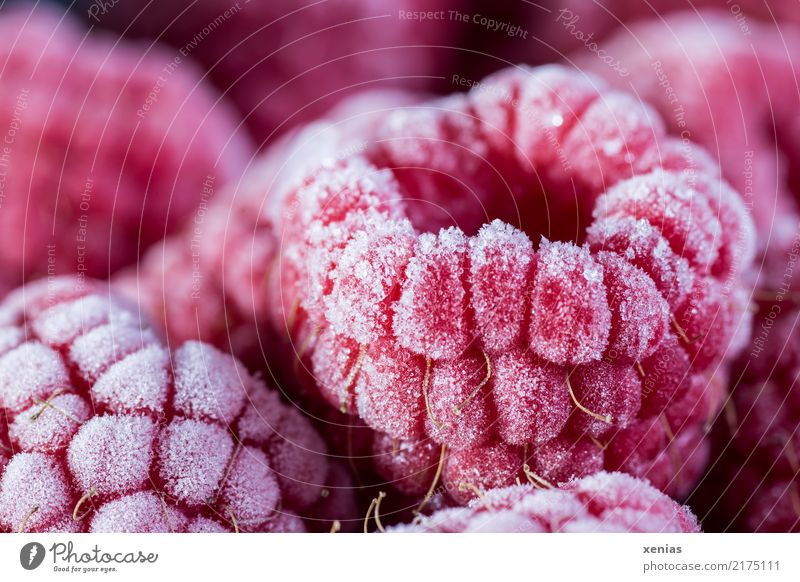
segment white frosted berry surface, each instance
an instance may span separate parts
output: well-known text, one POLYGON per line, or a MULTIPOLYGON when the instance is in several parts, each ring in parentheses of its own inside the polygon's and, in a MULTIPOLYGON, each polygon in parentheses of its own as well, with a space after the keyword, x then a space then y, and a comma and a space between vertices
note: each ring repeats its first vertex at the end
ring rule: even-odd
POLYGON ((156 337, 150 329, 142 328, 129 322, 122 321, 99 326, 79 337, 73 342, 70 348, 70 357, 77 367, 82 378, 86 381, 92 383, 112 364, 119 361, 124 357, 140 350, 150 345, 158 343, 156 337))
POLYGON ((81 425, 93 415, 91 405, 82 396, 72 393, 65 393, 51 397, 45 402, 38 403, 18 415, 9 427, 9 438, 18 443, 23 450, 49 452, 57 451, 66 447, 81 425))
POLYGON ((305 529, 298 515, 318 500, 329 476, 324 442, 301 412, 286 405, 232 357, 200 342, 188 342, 171 354, 133 313, 103 295, 101 283, 71 279, 56 279, 51 287, 39 284, 15 293, 0 308, 9 323, 0 328, 7 349, 0 353, 0 409, 6 420, 0 431, 0 531, 72 532, 297 531, 305 529))
POLYGON ((119 498, 103 505, 93 517, 89 531, 99 533, 163 533, 181 531, 186 527, 186 517, 168 505, 154 493, 143 491, 119 498))
POLYGON ((531 301, 531 321, 529 335, 531 349, 538 355, 553 363, 573 365, 598 360, 607 347, 611 324, 611 314, 603 281, 603 269, 594 259, 587 249, 566 243, 543 241, 537 256, 537 268, 534 276, 531 301))
POLYGON ((6 531, 17 531, 25 525, 25 531, 34 531, 49 526, 55 521, 61 519, 70 509, 72 494, 65 473, 56 459, 43 453, 22 453, 14 456, 9 462, 3 474, 2 481, 3 485, 0 489, 0 517, 6 531))
POLYGON ((212 498, 222 479, 234 448, 233 440, 227 430, 221 426, 187 419, 175 421, 159 435, 159 473, 167 493, 190 505, 199 505, 212 498))

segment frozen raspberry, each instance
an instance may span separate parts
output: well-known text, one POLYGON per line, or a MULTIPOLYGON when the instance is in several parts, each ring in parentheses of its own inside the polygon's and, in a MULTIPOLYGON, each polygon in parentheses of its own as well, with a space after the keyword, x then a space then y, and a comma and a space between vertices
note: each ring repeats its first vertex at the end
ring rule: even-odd
MULTIPOLYGON (((719 180, 704 153, 704 172, 696 174, 656 115, 630 98, 557 67, 499 72, 468 93, 421 105, 396 108, 363 132, 376 140, 363 150, 334 162, 321 158, 303 180, 291 173, 292 186, 278 187, 267 211, 281 246, 267 307, 274 323, 289 332, 299 359, 309 364, 323 398, 411 450, 420 451, 432 441, 445 447, 442 476, 449 496, 461 503, 485 489, 514 483, 517 478, 560 482, 607 467, 649 476, 661 487, 685 496, 701 471, 709 449, 702 428, 722 401, 704 397, 713 367, 723 374, 750 325, 741 291, 752 254, 752 239, 723 232, 723 225, 743 236, 752 230, 740 199, 719 180), (634 437, 653 428, 658 432, 643 442, 634 437), (706 408, 707 415, 689 413, 696 406, 706 408)), ((378 462, 390 482, 421 472, 436 450, 408 465, 392 454, 378 462)))
POLYGON ((362 231, 347 243, 340 260, 331 274, 333 288, 325 303, 327 318, 338 332, 352 337, 360 343, 368 343, 388 334, 391 322, 386 305, 413 253, 414 234, 410 222, 376 221, 376 228, 362 231), (377 279, 375 273, 381 273, 377 279))
POLYGON ((476 356, 466 356, 453 361, 445 362, 432 368, 429 373, 429 387, 422 390, 427 393, 428 414, 426 420, 426 432, 437 442, 448 445, 454 449, 468 449, 483 443, 489 436, 494 417, 493 403, 490 398, 488 384, 491 377, 491 363, 488 358, 484 359, 476 356))
POLYGON ((307 419, 294 408, 290 408, 231 357, 199 342, 188 342, 170 354, 126 305, 104 293, 102 284, 76 278, 39 281, 15 292, 0 307, 3 337, 10 339, 0 357, 0 405, 8 426, 0 436, 3 470, 0 486, 0 527, 8 531, 104 531, 133 532, 206 531, 274 531, 303 529, 295 516, 317 502, 327 479, 326 447, 307 419))
POLYGON ((657 289, 672 308, 680 306, 689 292, 694 276, 687 260, 672 251, 668 243, 656 226, 643 219, 637 220, 628 216, 611 216, 599 219, 590 226, 587 232, 587 240, 593 250, 613 252, 621 256, 628 262, 644 271, 653 281, 657 289))
POLYGON ((355 341, 335 335, 329 328, 319 333, 314 343, 311 360, 315 381, 319 387, 319 391, 328 403, 344 412, 355 414, 357 410, 354 384, 365 357, 364 352, 355 341))
POLYGON ((532 350, 544 359, 563 365, 572 365, 599 360, 607 347, 611 316, 606 290, 603 281, 603 271, 586 248, 581 248, 569 243, 548 243, 544 241, 537 255, 537 268, 533 281, 529 336, 532 350))
POLYGON ((410 439, 424 436, 423 412, 425 405, 424 396, 417 388, 425 382, 426 373, 430 383, 430 370, 426 370, 425 360, 405 350, 394 350, 389 347, 385 351, 379 348, 364 356, 355 388, 359 415, 372 426, 396 439, 410 439))
MULTIPOLYGON (((232 98, 259 143, 266 141, 279 132, 315 118, 335 101, 367 85, 390 87, 408 85, 422 86, 430 76, 442 73, 458 51, 448 49, 458 30, 450 21, 423 21, 404 19, 393 2, 386 0, 348 0, 344 2, 300 5, 292 0, 284 0, 235 6, 223 0, 208 0, 189 7, 168 2, 142 7, 119 5, 116 10, 99 13, 88 0, 82 0, 88 23, 168 42, 177 50, 191 48, 191 56, 205 66, 211 79, 232 98), (198 42, 195 36, 211 22, 217 22, 211 42, 198 42), (219 21, 221 13, 226 15, 224 22, 219 21)), ((404 11, 441 11, 462 6, 453 0, 414 0, 402 6, 404 11)))
POLYGON ((481 343, 487 351, 501 353, 518 344, 522 335, 525 316, 526 298, 515 290, 523 288, 532 278, 532 270, 535 266, 533 245, 525 233, 498 220, 482 226, 477 236, 470 239, 469 282, 476 328, 482 332, 481 343))
POLYGON ((658 228, 673 250, 688 261, 694 267, 705 270, 716 261, 721 243, 720 224, 705 198, 697 192, 681 177, 670 172, 658 171, 627 181, 612 189, 598 201, 596 216, 601 217, 619 215, 639 219, 643 218, 658 228))
POLYGON ((3 286, 14 287, 27 278, 56 273, 76 273, 102 277, 136 260, 142 250, 176 228, 194 211, 199 212, 220 183, 238 178, 251 154, 249 141, 238 128, 233 112, 208 88, 190 63, 161 48, 118 42, 107 35, 93 35, 56 8, 39 5, 35 7, 4 7, 0 16, 0 36, 2 123, 9 148, 0 217, 0 231, 6 234, 0 249, 3 286))
POLYGON ((692 533, 701 531, 695 516, 688 507, 680 505, 644 481, 622 473, 602 473, 565 483, 561 489, 539 489, 531 485, 518 485, 496 489, 471 502, 468 507, 443 510, 424 518, 416 524, 398 526, 389 530, 393 532, 509 532, 653 532, 692 533))
POLYGON ((611 329, 607 351, 608 359, 621 362, 638 361, 650 355, 656 348, 660 339, 664 337, 668 326, 669 316, 669 305, 659 292, 654 281, 647 274, 618 254, 607 252, 598 252, 597 259, 603 269, 604 281, 608 294, 608 302, 612 317, 611 329))
POLYGON ((641 407, 642 385, 638 373, 631 366, 621 366, 600 362, 594 365, 577 367, 569 377, 570 387, 576 400, 587 410, 591 410, 593 414, 587 414, 584 409, 573 413, 571 428, 574 432, 599 437, 606 433, 612 423, 615 427, 624 428, 635 421, 641 407))
POLYGON ((683 306, 676 312, 675 317, 682 330, 682 334, 689 338, 684 344, 694 366, 701 369, 707 369, 724 359, 728 350, 738 353, 743 346, 737 346, 735 340, 739 328, 750 329, 748 292, 740 288, 732 292, 726 289, 724 283, 714 278, 697 278, 694 283, 693 289, 683 306))
POLYGON ((493 393, 498 413, 498 431, 505 441, 512 444, 523 445, 527 443, 544 443, 556 437, 565 426, 571 412, 566 379, 566 369, 539 359, 522 350, 505 352, 494 363, 495 387, 493 393))
MULTIPOLYGON (((467 248, 467 239, 459 229, 441 230, 438 236, 427 233, 420 236, 412 258, 405 270, 406 280, 399 299, 394 307, 394 331, 400 346, 433 359, 453 359, 465 350, 469 343, 468 326, 466 319, 466 293, 463 283, 465 272, 467 248)), ((370 301, 367 297, 361 301, 370 301)))
POLYGON ((538 477, 551 484, 558 484, 599 472, 603 469, 603 453, 590 438, 584 437, 563 436, 553 439, 534 449, 530 463, 530 470, 538 477))

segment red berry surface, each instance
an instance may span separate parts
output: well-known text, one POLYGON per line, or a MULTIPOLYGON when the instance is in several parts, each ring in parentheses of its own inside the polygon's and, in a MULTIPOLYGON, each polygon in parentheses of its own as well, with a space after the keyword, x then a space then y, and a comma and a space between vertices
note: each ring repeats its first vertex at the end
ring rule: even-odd
MULTIPOLYGON (((735 18, 726 10, 706 10, 699 12, 689 2, 667 7, 656 4, 642 11, 648 16, 626 28, 614 30, 604 42, 604 49, 615 55, 628 73, 624 78, 579 47, 575 56, 580 67, 602 77, 611 84, 626 89, 633 87, 640 98, 654 106, 662 115, 671 134, 688 138, 713 152, 724 176, 744 197, 756 227, 757 248, 763 267, 758 274, 764 285, 779 285, 787 252, 793 243, 800 214, 795 166, 800 158, 800 145, 795 137, 797 98, 794 83, 798 70, 794 53, 800 41, 800 31, 788 21, 798 18, 792 2, 746 2, 737 7, 766 19, 748 18, 746 34, 741 27, 741 18, 735 18), (688 10, 656 15, 652 10, 680 7, 688 10)), ((724 263, 717 268, 722 272, 737 256, 742 247, 735 244, 738 231, 729 227, 730 220, 739 221, 729 210, 716 209, 715 205, 730 195, 716 185, 710 191, 709 201, 720 221, 724 263)), ((619 6, 610 7, 623 19, 631 17, 638 9, 619 6)), ((587 22, 583 26, 600 26, 597 21, 587 22)), ((575 14, 584 12, 583 5, 575 14)))

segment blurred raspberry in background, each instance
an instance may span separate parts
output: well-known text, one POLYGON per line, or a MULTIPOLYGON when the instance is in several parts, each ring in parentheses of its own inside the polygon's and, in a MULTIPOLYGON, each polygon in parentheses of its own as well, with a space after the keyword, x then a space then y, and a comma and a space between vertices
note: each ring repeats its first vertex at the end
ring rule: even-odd
POLYGON ((0 211, 0 286, 6 290, 27 278, 69 272, 83 276, 106 277, 120 267, 132 263, 149 244, 164 237, 215 193, 218 187, 239 175, 250 157, 251 147, 234 114, 213 89, 203 83, 197 67, 169 52, 146 44, 117 41, 107 35, 91 35, 57 7, 13 5, 0 9, 0 211))
POLYGON ((298 2, 294 0, 247 1, 213 0, 193 3, 171 0, 147 3, 123 2, 113 5, 93 0, 81 0, 79 14, 87 24, 116 30, 126 38, 143 37, 169 43, 178 53, 203 64, 208 70, 208 77, 235 103, 257 141, 261 144, 277 133, 318 116, 341 98, 356 91, 379 87, 410 87, 426 89, 438 83, 457 54, 459 28, 450 19, 449 11, 463 3, 458 0, 410 0, 399 3, 391 0, 324 0, 320 2, 298 2))

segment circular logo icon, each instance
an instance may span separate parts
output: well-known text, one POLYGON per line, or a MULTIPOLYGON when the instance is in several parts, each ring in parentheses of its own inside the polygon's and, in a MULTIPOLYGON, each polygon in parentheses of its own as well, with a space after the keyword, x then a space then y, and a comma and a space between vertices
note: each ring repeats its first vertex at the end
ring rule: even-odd
POLYGON ((45 549, 42 544, 35 542, 30 542, 23 546, 20 552, 20 562, 23 568, 27 570, 33 570, 41 565, 45 557, 45 549))

